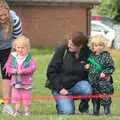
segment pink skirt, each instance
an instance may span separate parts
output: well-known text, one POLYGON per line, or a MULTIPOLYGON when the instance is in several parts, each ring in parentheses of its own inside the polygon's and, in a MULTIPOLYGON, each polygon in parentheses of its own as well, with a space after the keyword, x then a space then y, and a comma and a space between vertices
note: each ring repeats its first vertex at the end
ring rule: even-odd
POLYGON ((23 103, 25 105, 30 105, 32 100, 32 90, 30 89, 25 90, 27 89, 16 89, 13 85, 12 90, 12 91, 11 95, 12 93, 11 97, 11 101, 13 104, 17 104, 20 103, 18 104, 23 103))

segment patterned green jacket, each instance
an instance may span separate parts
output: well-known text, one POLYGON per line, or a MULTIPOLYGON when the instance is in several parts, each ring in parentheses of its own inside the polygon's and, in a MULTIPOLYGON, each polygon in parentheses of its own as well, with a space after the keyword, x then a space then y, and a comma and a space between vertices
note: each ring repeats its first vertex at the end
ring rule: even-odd
POLYGON ((92 53, 90 57, 94 59, 97 63, 98 64, 103 68, 99 70, 98 70, 95 65, 90 63, 91 65, 89 72, 89 73, 88 77, 90 82, 93 83, 98 82, 100 79, 100 73, 104 72, 103 73, 107 76, 105 77, 110 76, 111 76, 115 69, 114 64, 114 62, 111 56, 110 57, 110 53, 106 51, 105 51, 101 52, 101 53, 97 55, 94 53, 92 53))

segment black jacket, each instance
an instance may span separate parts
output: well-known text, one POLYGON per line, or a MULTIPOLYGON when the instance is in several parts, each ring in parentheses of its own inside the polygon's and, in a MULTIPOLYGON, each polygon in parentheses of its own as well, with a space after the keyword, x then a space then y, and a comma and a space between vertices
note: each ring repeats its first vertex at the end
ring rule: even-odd
POLYGON ((75 85, 78 81, 83 80, 87 80, 87 74, 85 70, 84 69, 84 63, 89 55, 90 53, 90 51, 88 47, 87 46, 81 50, 81 51, 79 55, 79 59, 76 59, 74 53, 72 53, 68 51, 66 46, 64 44, 63 46, 59 46, 56 50, 50 63, 47 70, 47 75, 48 81, 49 79, 52 85, 54 90, 60 91, 63 88, 69 89, 75 85), (65 52, 66 51, 68 52, 65 52))

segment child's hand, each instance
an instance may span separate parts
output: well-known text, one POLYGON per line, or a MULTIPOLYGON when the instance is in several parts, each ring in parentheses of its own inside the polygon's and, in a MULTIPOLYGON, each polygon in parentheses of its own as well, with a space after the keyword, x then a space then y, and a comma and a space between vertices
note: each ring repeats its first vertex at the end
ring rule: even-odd
POLYGON ((100 76, 100 78, 105 78, 106 77, 104 73, 101 73, 100 76))
POLYGON ((16 69, 13 68, 12 70, 12 74, 16 74, 17 70, 16 72, 16 69))
POLYGON ((104 80, 110 80, 110 76, 106 76, 103 72, 102 74, 101 72, 100 77, 101 78, 104 80))
POLYGON ((87 71, 90 67, 90 64, 86 64, 85 66, 84 64, 84 67, 87 71))
POLYGON ((23 72, 19 71, 18 70, 18 74, 21 74, 23 72))

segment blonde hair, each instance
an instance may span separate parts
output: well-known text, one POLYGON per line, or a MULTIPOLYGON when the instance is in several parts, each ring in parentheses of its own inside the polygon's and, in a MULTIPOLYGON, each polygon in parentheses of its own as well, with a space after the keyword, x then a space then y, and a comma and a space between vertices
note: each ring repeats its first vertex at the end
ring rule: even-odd
POLYGON ((8 5, 5 0, 0 0, 0 10, 3 9, 7 10, 9 19, 7 23, 5 24, 3 24, 4 34, 4 39, 7 40, 8 38, 9 33, 11 33, 13 29, 12 26, 12 21, 9 11, 10 10, 8 5))
POLYGON ((96 45, 101 45, 105 46, 105 42, 106 40, 104 36, 100 35, 95 35, 97 36, 92 36, 90 39, 90 40, 89 44, 92 50, 94 49, 92 48, 96 45))
POLYGON ((9 7, 7 3, 6 4, 5 0, 0 0, 0 8, 5 8, 9 9, 9 7))
POLYGON ((22 46, 27 48, 29 53, 30 49, 30 42, 29 38, 23 35, 22 35, 20 36, 14 40, 13 45, 13 47, 11 48, 15 49, 15 46, 21 44, 22 46))

